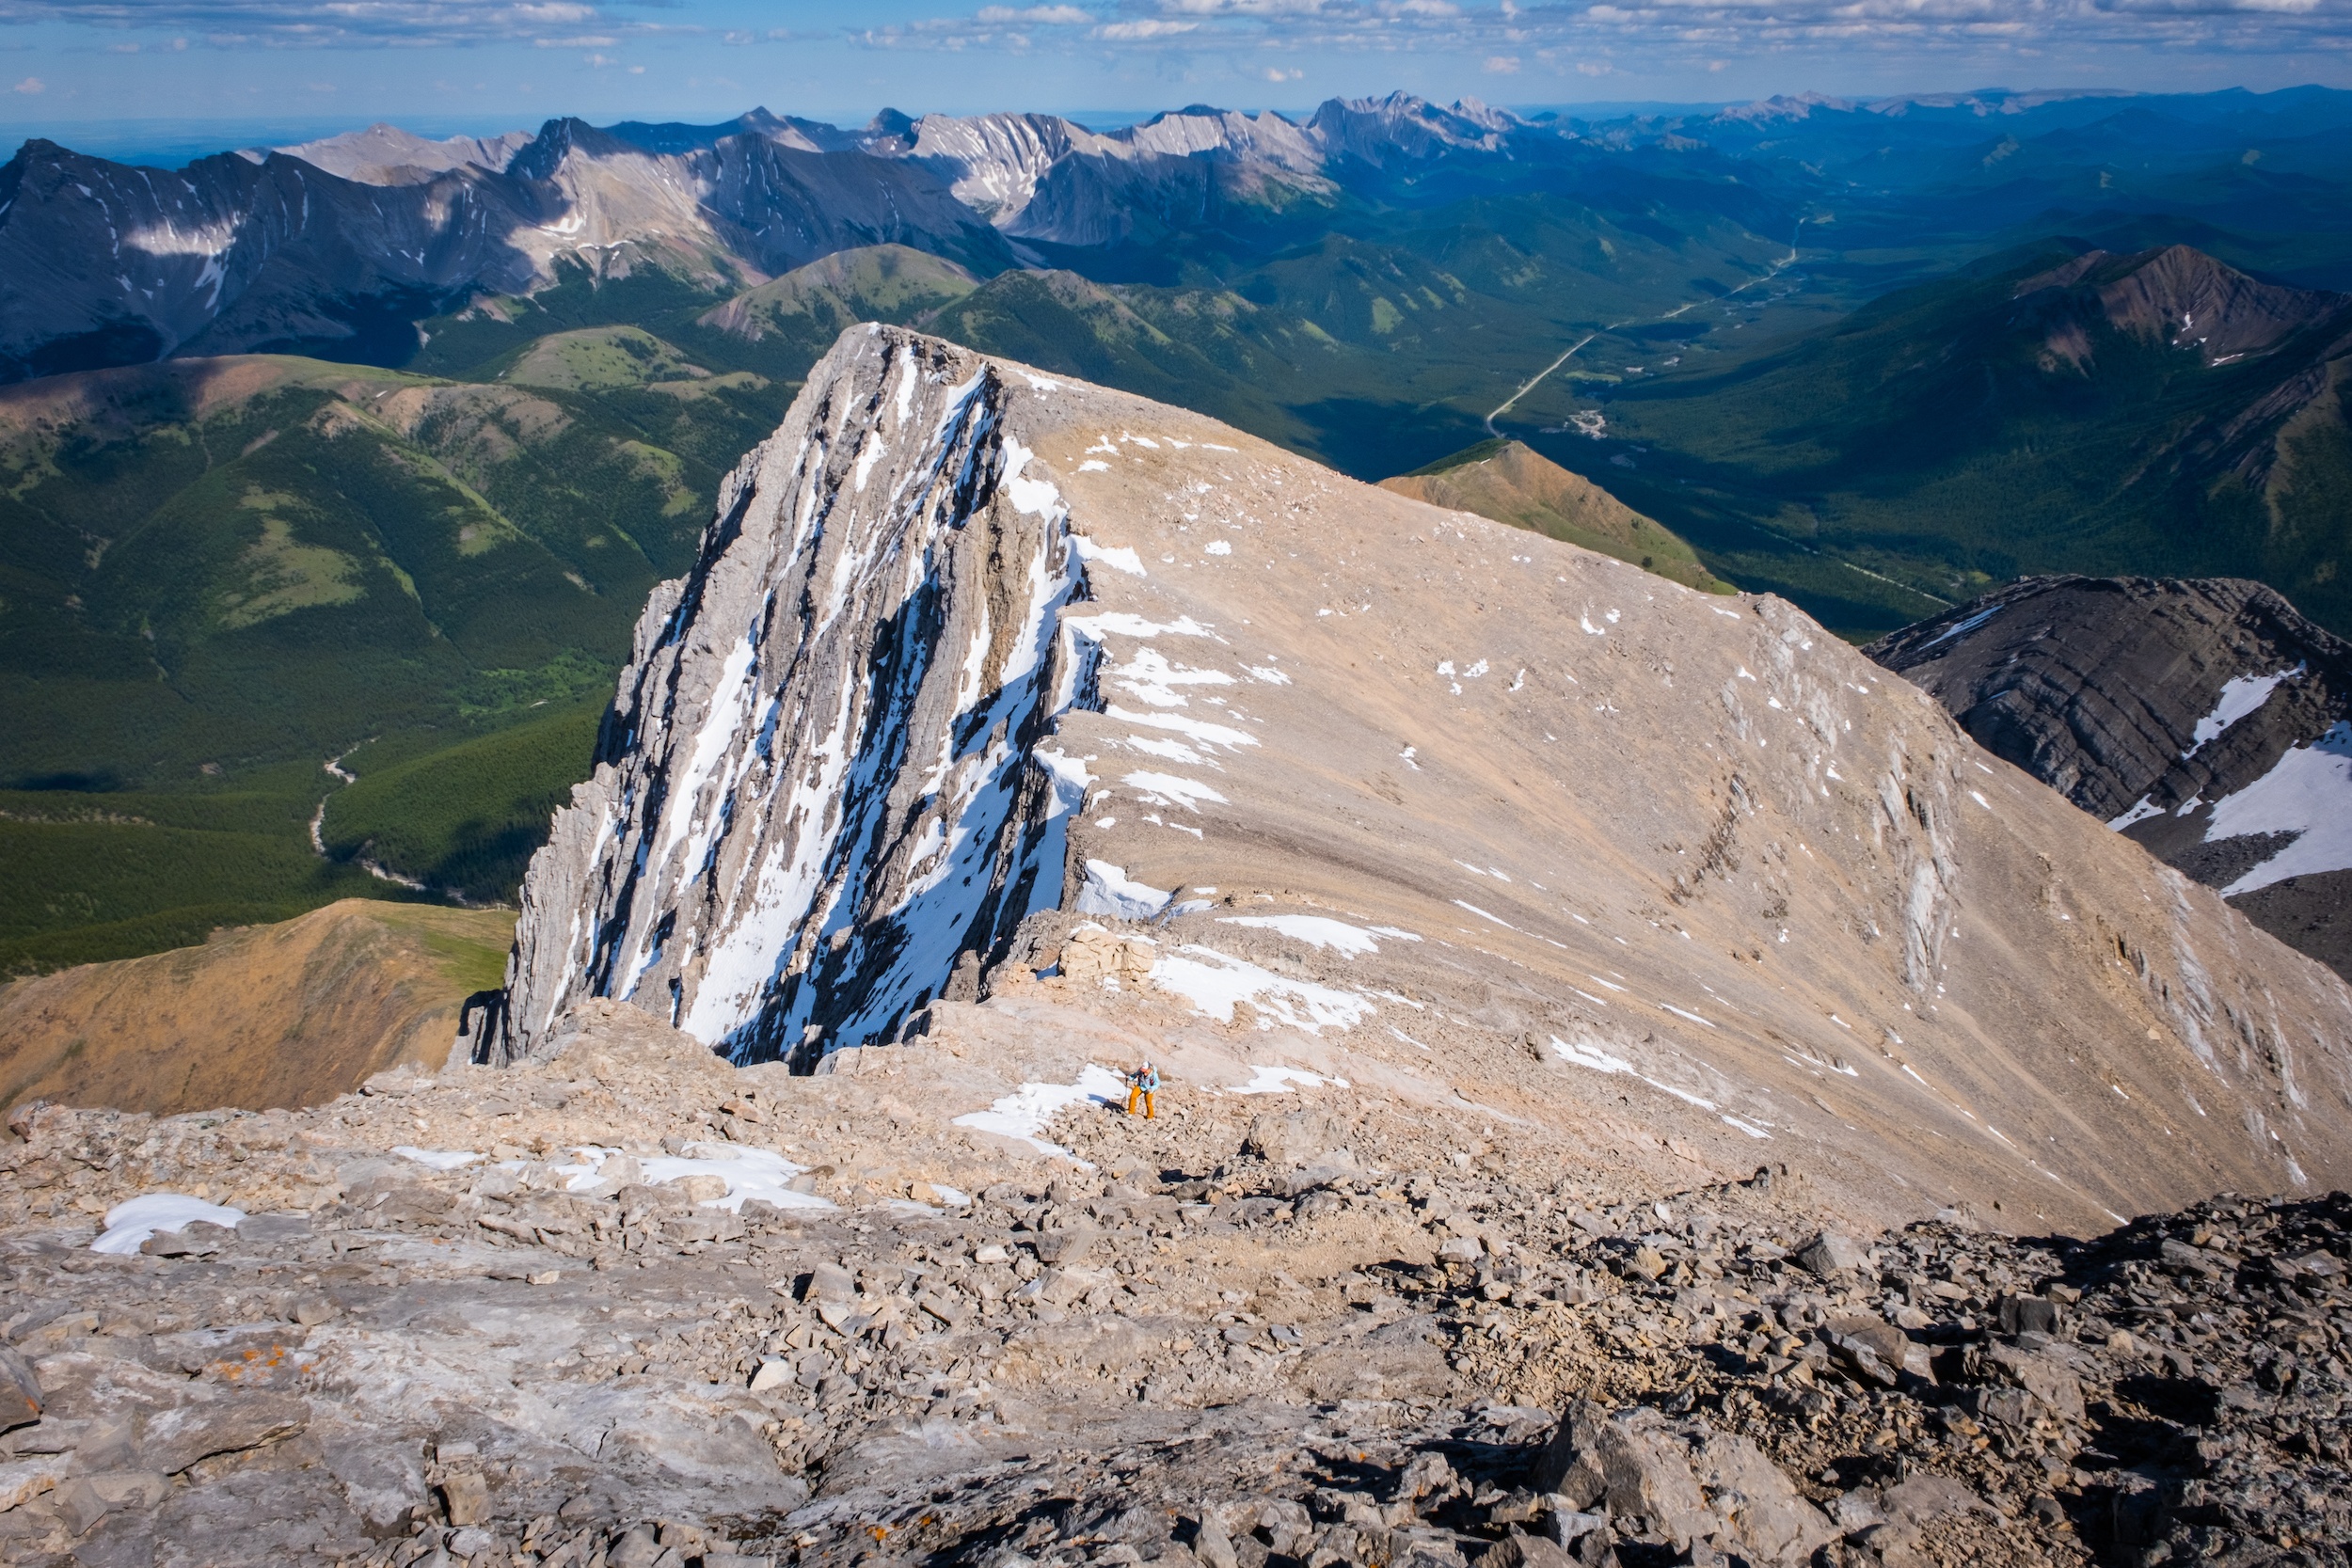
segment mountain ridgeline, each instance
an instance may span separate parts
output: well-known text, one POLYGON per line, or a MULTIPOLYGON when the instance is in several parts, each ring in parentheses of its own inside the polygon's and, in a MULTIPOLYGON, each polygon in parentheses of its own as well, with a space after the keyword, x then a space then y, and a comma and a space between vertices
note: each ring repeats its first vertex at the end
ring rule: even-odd
POLYGON ((1733 589, 1712 578, 1685 541, 1615 499, 1597 484, 1552 463, 1521 443, 1499 438, 1479 444, 1410 473, 1380 481, 1381 487, 1435 505, 1466 511, 1625 560, 1683 585, 1729 594, 1733 589))
POLYGON ((1575 1118, 1639 1093, 1647 1138, 1670 1129, 1700 1161, 1745 1168, 1787 1147, 1822 1181, 1899 1202, 1979 1193, 2061 1225, 2213 1183, 2296 1187, 2352 1160, 2336 1107, 2352 1089, 2344 984, 1971 740, 1951 717, 1777 599, 1700 594, 1596 552, 1349 481, 1214 420, 894 328, 855 327, 819 363, 783 425, 730 478, 694 568, 649 602, 596 763, 527 876, 502 1013, 469 1041, 482 1061, 547 1060, 591 1018, 646 1014, 730 1059, 852 1070, 846 1053, 1065 997, 1119 1022, 1106 1051, 1240 1049, 1412 1098, 1432 1064, 1507 1061, 1532 1115, 1575 1118))

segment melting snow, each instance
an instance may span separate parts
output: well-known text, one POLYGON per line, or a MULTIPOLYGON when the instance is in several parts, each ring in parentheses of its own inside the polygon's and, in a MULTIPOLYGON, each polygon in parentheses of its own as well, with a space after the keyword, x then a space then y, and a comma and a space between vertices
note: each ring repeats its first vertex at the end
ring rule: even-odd
POLYGON ((954 1117, 955 1124, 1024 1141, 1041 1153, 1069 1156, 1070 1151, 1039 1136, 1061 1111, 1087 1101, 1108 1106, 1123 1106, 1127 1085, 1120 1074, 1099 1065, 1089 1064, 1079 1072, 1076 1083, 1065 1085, 1043 1083, 1024 1083, 1014 1093, 995 1100, 988 1109, 954 1117))
POLYGON ((1417 942, 1421 937, 1391 927, 1368 930, 1329 917, 1300 914, 1221 918, 1221 923, 1273 930, 1320 949, 1330 948, 1350 958, 1367 953, 1377 953, 1378 947, 1375 933, 1417 942))
MULTIPOLYGON (((658 1185, 693 1175, 716 1175, 727 1183, 726 1196, 703 1202, 700 1206, 739 1211, 747 1199, 758 1199, 781 1208, 830 1210, 836 1206, 815 1194, 794 1191, 787 1184, 807 1169, 771 1150, 746 1146, 706 1142, 687 1144, 684 1155, 641 1157, 639 1162, 646 1185, 658 1185)), ((585 1145, 576 1150, 586 1163, 577 1165, 556 1165, 555 1170, 569 1176, 568 1189, 582 1192, 603 1180, 598 1173, 605 1161, 621 1151, 585 1145)))
POLYGON ((390 1152, 439 1171, 454 1170, 481 1160, 485 1156, 474 1151, 426 1149, 413 1146, 395 1146, 390 1152))
POLYGON ((2225 897, 2251 892, 2292 877, 2352 868, 2352 721, 2339 721, 2312 743, 2290 748, 2266 775, 2215 803, 2206 834, 2207 843, 2246 834, 2292 832, 2299 836, 2221 891, 2225 897))
POLYGON ((1465 901, 1457 899, 1453 901, 1458 907, 1507 929, 1517 930, 1517 927, 1496 916, 1465 901))
POLYGON ((1173 896, 1172 891, 1162 891, 1128 879, 1121 866, 1091 858, 1086 863, 1086 875, 1075 903, 1077 912, 1144 921, 1157 915, 1173 896))
POLYGON ((2112 830, 2121 831, 2141 820, 2163 815, 2163 808, 2152 804, 2150 796, 2145 795, 2125 812, 2108 821, 2107 826, 2112 830))
POLYGON ((1198 743, 1233 748, 1259 745, 1258 738, 1246 732, 1227 726, 1190 719, 1181 715, 1157 713, 1137 713, 1114 704, 1107 707, 1105 716, 1130 723, 1181 733, 1198 743))
POLYGON ((103 1233, 89 1246, 93 1252, 120 1255, 136 1254, 144 1243, 159 1231, 178 1232, 193 1222, 233 1227, 246 1216, 245 1212, 180 1194, 165 1192, 142 1195, 108 1210, 103 1233))
POLYGON ((1922 649, 1934 646, 1946 641, 1965 636, 1982 626, 2006 606, 1996 605, 1987 610, 1963 619, 1922 645, 1922 649))
POLYGON ((1607 1052, 1588 1041, 1567 1042, 1553 1035, 1549 1043, 1564 1061, 1605 1073, 1631 1075, 1653 1087, 1695 1106, 1711 1112, 1718 1110, 1713 1102, 1643 1074, 1629 1062, 1607 1052))
POLYGON ((1232 553, 1231 544, 1223 540, 1215 540, 1204 546, 1205 553, 1212 556, 1229 556, 1232 553))
POLYGON ((1087 459, 1078 466, 1077 471, 1082 473, 1092 471, 1107 471, 1108 467, 1107 464, 1098 459, 1087 459))
POLYGON ((2237 675, 2224 683, 2213 711, 2197 721, 2192 733, 2193 746, 2182 755, 2184 760, 2193 757, 2205 744, 2218 737, 2236 722, 2261 709, 2280 683, 2305 674, 2308 662, 2266 675, 2237 675))
POLYGON ((1184 765, 1217 766, 1191 748, 1177 740, 1129 736, 1124 743, 1132 749, 1184 765))
MULTIPOLYGON (((1134 546, 1104 546, 1081 534, 1073 534, 1072 539, 1082 560, 1089 563, 1098 562, 1121 572, 1141 578, 1148 575, 1134 546)), ((1104 629, 1148 637, 1159 630, 1171 628, 1153 627, 1150 630, 1136 630, 1124 626, 1105 626, 1104 629)), ((1137 622, 1148 627, 1151 624, 1132 615, 1114 614, 1089 618, 1089 622, 1108 622, 1117 619, 1137 622)), ((1082 465, 1081 470, 1107 467, 1098 462, 1082 465)))
POLYGON ((1122 782, 1138 792, 1149 804, 1178 804, 1187 810, 1198 811, 1200 800, 1225 804, 1226 798, 1206 784, 1179 776, 1149 771, 1128 773, 1122 782))
POLYGON ((1326 1077, 1299 1069, 1252 1063, 1253 1078, 1246 1085, 1230 1086, 1225 1092, 1240 1095, 1256 1095, 1289 1092, 1297 1087, 1313 1087, 1327 1085, 1343 1088, 1350 1086, 1345 1079, 1326 1077))
MULTIPOLYGON (((1195 637, 1213 637, 1215 633, 1185 616, 1168 624, 1155 623, 1142 616, 1128 611, 1105 611, 1090 615, 1061 617, 1061 624, 1097 641, 1108 635, 1120 635, 1141 639, 1150 639, 1164 633, 1195 637)), ((1133 547, 1122 547, 1122 552, 1130 558, 1134 556, 1133 547)), ((1087 551, 1081 546, 1082 558, 1087 551)))
POLYGON ((1176 707, 1188 705, 1187 700, 1173 689, 1182 686, 1229 686, 1237 684, 1234 677, 1223 672, 1180 666, 1172 663, 1155 648, 1148 646, 1137 649, 1134 659, 1113 671, 1117 685, 1154 707, 1176 707))
POLYGON ((1315 1033, 1325 1026, 1350 1028, 1375 1010, 1361 995, 1284 977, 1201 945, 1188 944, 1155 962, 1150 974, 1152 984, 1185 999, 1200 1011, 1231 1023, 1236 1003, 1248 1002, 1261 1012, 1260 1028, 1270 1028, 1277 1022, 1315 1033))

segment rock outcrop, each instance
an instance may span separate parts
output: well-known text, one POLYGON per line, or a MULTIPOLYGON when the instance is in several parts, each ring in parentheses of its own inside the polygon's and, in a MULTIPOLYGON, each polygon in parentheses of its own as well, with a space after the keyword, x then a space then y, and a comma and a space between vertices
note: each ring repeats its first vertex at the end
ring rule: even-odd
POLYGON ((497 1056, 544 1055, 583 1000, 626 1001, 739 1061, 793 1060, 922 1035, 943 999, 1008 1005, 1067 955, 1089 1008, 1150 1007, 1122 1053, 1179 1055, 1200 1038, 1239 1042, 1281 1085, 1294 1071, 1442 1100, 1472 1063, 1513 1063, 1505 1114, 1661 1148, 1720 1172, 1784 1157, 1868 1212, 1994 1201, 2021 1223, 2090 1226, 2232 1186, 2289 1193, 2352 1174, 2352 991, 1972 739, 1945 711, 1773 598, 1702 595, 1599 555, 1353 483, 1209 420, 887 328, 846 334, 775 436, 738 471, 697 568, 648 609, 598 762, 529 877, 497 1056))
POLYGON ((2307 620, 2275 591, 2247 579, 2028 578, 1874 643, 1866 653, 1936 697, 1984 748, 2033 774, 2183 872, 2217 889, 2262 927, 2343 974, 2352 974, 2352 646, 2307 620))
POLYGON ((891 1034, 908 1011, 938 995, 961 953, 998 957, 1024 917, 1063 902, 1063 818, 1078 803, 1084 768, 1043 749, 1055 718, 1091 688, 1090 656, 1057 612, 1081 589, 1082 572, 1061 499, 1023 441, 1033 422, 1010 388, 1021 373, 911 335, 857 329, 818 366, 783 428, 731 475, 694 575, 660 589, 644 613, 591 782, 560 815, 528 878, 499 1055, 532 1054, 570 1006, 590 995, 634 1001, 739 1060, 775 1059, 818 1040, 852 1047, 891 1034))

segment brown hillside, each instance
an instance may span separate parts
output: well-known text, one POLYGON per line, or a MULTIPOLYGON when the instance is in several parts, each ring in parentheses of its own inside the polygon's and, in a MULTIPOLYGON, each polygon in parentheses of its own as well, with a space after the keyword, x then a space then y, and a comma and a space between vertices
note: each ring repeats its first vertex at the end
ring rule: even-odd
POLYGON ((230 930, 206 944, 17 981, 0 990, 0 1107, 36 1099, 162 1114, 221 1107, 306 1106, 330 1100, 384 1069, 407 1061, 437 1069, 447 1058, 464 996, 497 982, 513 925, 513 914, 346 899, 288 922, 230 930))
POLYGON ((1599 486, 1516 441, 1486 441, 1420 471, 1381 481, 1380 487, 1431 504, 1472 514, 1604 553, 1688 586, 1712 592, 1731 591, 1709 574, 1688 544, 1659 523, 1630 509, 1599 486))

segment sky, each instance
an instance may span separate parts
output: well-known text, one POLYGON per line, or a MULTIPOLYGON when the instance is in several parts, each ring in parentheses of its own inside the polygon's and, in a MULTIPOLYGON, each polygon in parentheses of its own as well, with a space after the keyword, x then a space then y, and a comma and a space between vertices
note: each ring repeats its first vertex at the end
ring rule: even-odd
POLYGON ((2352 0, 1094 0, 979 5, 917 0, 0 0, 0 126, 85 143, 103 122, 166 121, 324 130, 389 119, 437 134, 534 126, 550 115, 717 121, 752 107, 855 123, 885 105, 914 113, 1047 110, 1116 116, 1203 102, 1242 109, 1307 107, 1327 97, 1406 91, 1519 106, 1635 102, 1716 103, 1807 90, 1856 96, 1988 87, 2183 90, 2352 84, 2352 0))

